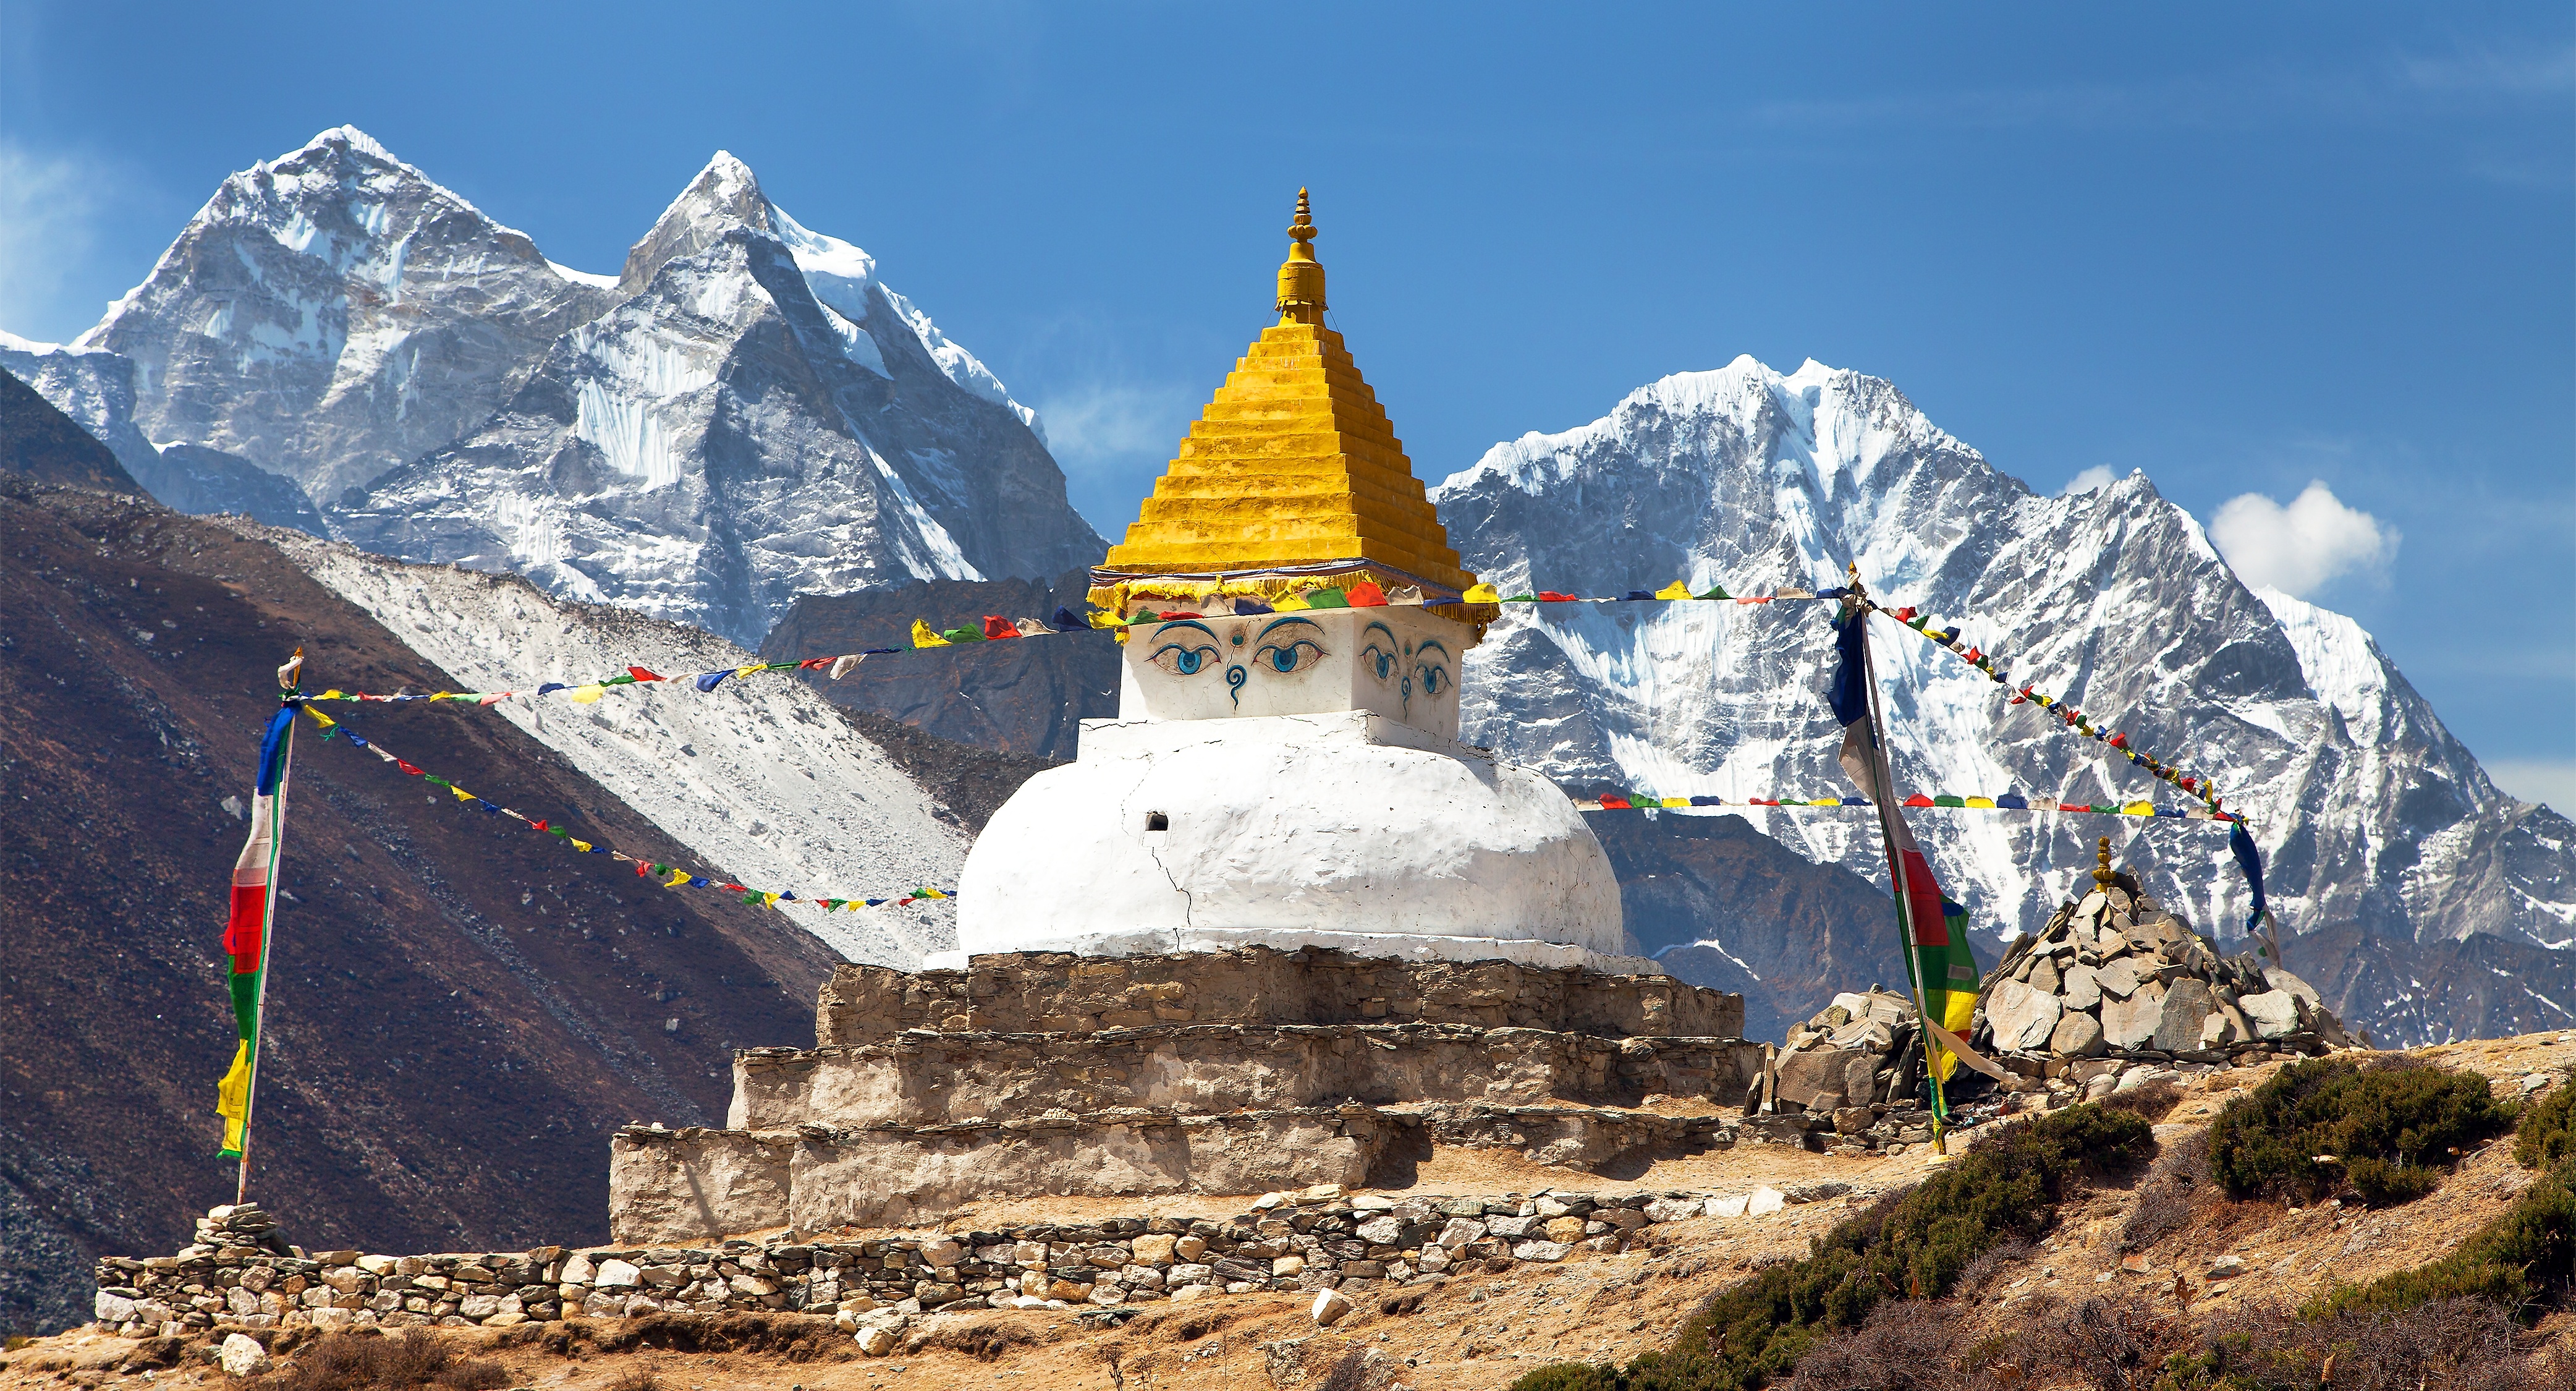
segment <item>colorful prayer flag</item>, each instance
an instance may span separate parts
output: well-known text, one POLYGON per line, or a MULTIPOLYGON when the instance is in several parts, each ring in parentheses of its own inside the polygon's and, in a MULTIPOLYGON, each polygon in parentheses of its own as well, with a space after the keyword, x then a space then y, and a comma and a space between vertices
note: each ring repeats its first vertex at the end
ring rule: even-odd
POLYGON ((229 917, 222 941, 230 959, 229 990, 237 1032, 237 1048, 230 1067, 218 1085, 218 1111, 223 1120, 221 1156, 239 1158, 246 1138, 264 1000, 264 983, 273 927, 275 894, 294 715, 292 706, 273 714, 263 733, 250 815, 250 832, 232 875, 229 917))

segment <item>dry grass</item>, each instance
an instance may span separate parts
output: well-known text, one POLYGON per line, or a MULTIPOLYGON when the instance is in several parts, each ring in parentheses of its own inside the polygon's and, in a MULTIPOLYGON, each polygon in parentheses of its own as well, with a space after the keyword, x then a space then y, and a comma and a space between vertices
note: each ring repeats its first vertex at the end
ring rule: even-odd
POLYGON ((2121 1237, 2122 1250, 2144 1250, 2189 1225, 2198 1204, 2214 1194, 2215 1182, 2209 1163, 2209 1140, 2205 1130, 2165 1147, 2135 1195, 2121 1237))
POLYGON ((254 1383, 263 1391, 419 1391, 424 1387, 442 1391, 493 1391, 511 1384, 511 1377, 497 1361, 459 1357, 450 1342, 414 1329, 397 1336, 337 1332, 317 1339, 280 1368, 254 1383))

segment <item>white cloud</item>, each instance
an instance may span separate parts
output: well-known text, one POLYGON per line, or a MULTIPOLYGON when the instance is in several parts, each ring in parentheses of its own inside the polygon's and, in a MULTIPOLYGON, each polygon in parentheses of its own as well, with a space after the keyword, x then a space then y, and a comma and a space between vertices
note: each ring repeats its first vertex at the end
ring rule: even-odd
POLYGON ((1149 492, 1186 431, 1197 404, 1189 392, 1178 387, 1095 383, 1045 390, 1036 404, 1050 451, 1066 474, 1069 496, 1079 512, 1108 537, 1115 540, 1136 515, 1138 499, 1149 492))
POLYGON ((2576 815, 2576 760, 2481 760, 2482 766, 2499 788, 2523 801, 2544 803, 2557 810, 2576 815))
POLYGON ((1051 452, 1069 469, 1089 470, 1131 463, 1141 454, 1169 459, 1186 427, 1192 401, 1176 388, 1123 385, 1089 385, 1050 394, 1035 407, 1043 419, 1051 452))
POLYGON ((2302 598, 2345 574, 2383 575, 2401 540, 2396 529, 2339 501, 2323 481, 2312 481, 2286 508, 2261 494, 2243 494, 2221 505, 2208 531, 2211 539, 2240 578, 2251 587, 2268 586, 2302 598))
POLYGON ((56 341, 87 326, 88 318, 64 319, 71 269, 85 263, 91 250, 92 228, 101 211, 101 172, 70 159, 36 153, 10 141, 0 141, 0 325, 34 338, 56 341))
POLYGON ((2068 481, 2060 491, 2060 497, 2083 493, 2098 492, 2115 482, 2118 475, 2107 465, 2096 465, 2080 472, 2068 481))

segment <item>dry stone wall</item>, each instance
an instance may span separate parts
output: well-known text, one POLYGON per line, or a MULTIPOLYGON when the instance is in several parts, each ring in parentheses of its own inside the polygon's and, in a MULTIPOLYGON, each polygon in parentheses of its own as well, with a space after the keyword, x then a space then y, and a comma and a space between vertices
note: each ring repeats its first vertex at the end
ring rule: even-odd
POLYGON ((1610 1196, 1566 1191, 1481 1197, 1354 1197, 1331 1185, 1269 1195, 1229 1218, 1149 1217, 855 1239, 750 1241, 401 1256, 344 1251, 309 1254, 283 1244, 195 1244, 171 1257, 99 1261, 96 1323, 132 1337, 189 1336, 216 1328, 502 1326, 566 1318, 615 1318, 667 1312, 789 1311, 828 1318, 861 1336, 895 1318, 935 1308, 1107 1306, 1256 1291, 1358 1290, 1439 1282, 1461 1272, 1560 1262, 1578 1251, 1613 1252, 1656 1240, 1656 1226, 1704 1216, 1757 1221, 1788 1206, 1852 1193, 1847 1183, 1720 1193, 1677 1191, 1610 1196))
POLYGON ((1353 956, 1333 950, 1250 947, 1230 951, 1101 958, 1057 952, 977 955, 967 969, 906 972, 877 966, 840 965, 821 994, 816 1024, 819 1046, 848 1046, 887 1041, 909 1031, 1085 1034, 1174 1023, 1365 1024, 1396 1022, 1525 1028, 1616 1037, 1657 1036, 1737 1037, 1743 1026, 1742 997, 1660 976, 1614 976, 1577 968, 1546 968, 1511 962, 1411 962, 1353 956))

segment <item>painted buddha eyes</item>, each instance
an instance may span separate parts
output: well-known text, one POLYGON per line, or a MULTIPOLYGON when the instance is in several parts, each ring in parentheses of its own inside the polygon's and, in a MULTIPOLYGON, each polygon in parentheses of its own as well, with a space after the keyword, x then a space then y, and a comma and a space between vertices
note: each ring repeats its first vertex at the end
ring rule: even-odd
POLYGON ((1437 696, 1444 690, 1450 678, 1443 667, 1427 663, 1417 664, 1416 671, 1422 690, 1426 695, 1437 696))
POLYGON ((1223 666, 1226 684, 1238 705, 1252 666, 1276 675, 1294 675, 1312 669, 1328 654, 1319 641, 1322 627, 1304 618, 1285 617, 1272 620, 1249 642, 1250 656, 1246 658, 1247 634, 1242 627, 1222 633, 1196 620, 1178 620, 1158 632, 1159 642, 1147 659, 1170 676, 1188 678, 1223 666), (1231 659, 1222 654, 1229 648, 1234 649, 1231 659))
POLYGON ((1310 640, 1298 638, 1281 642, 1266 643, 1255 653, 1255 659, 1278 674, 1289 674, 1310 667, 1324 655, 1318 644, 1310 640))
POLYGON ((1380 681, 1392 680, 1401 661, 1398 653, 1398 644, 1391 629, 1381 623, 1372 622, 1363 629, 1364 647, 1359 659, 1362 667, 1380 681))
POLYGON ((1155 651, 1150 658, 1153 663, 1168 674, 1185 677, 1195 675, 1212 665, 1219 649, 1210 645, 1191 645, 1176 642, 1166 644, 1155 651))
POLYGON ((1307 619, 1288 617, 1274 620, 1261 629, 1253 661, 1275 674, 1287 675, 1310 669, 1327 654, 1314 638, 1323 631, 1320 626, 1307 619))

